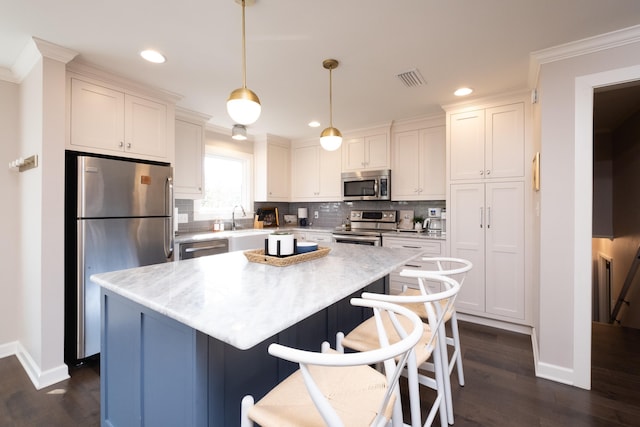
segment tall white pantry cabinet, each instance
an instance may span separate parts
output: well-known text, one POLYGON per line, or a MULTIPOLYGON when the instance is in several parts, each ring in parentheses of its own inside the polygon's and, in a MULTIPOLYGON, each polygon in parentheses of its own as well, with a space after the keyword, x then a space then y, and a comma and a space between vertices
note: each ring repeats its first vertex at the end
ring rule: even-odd
POLYGON ((456 307, 459 312, 516 324, 531 325, 533 315, 527 305, 528 283, 525 274, 526 199, 531 175, 526 159, 529 153, 527 146, 528 116, 530 109, 524 96, 469 106, 447 108, 447 149, 448 237, 451 256, 470 260, 473 265, 456 300, 456 307))

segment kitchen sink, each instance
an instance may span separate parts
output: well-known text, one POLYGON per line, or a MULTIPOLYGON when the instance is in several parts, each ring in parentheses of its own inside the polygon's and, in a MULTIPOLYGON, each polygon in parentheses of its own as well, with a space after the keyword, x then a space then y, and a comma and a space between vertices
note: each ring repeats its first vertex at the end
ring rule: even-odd
POLYGON ((227 237, 229 242, 229 251, 260 249, 264 248, 264 241, 270 233, 270 231, 252 229, 254 230, 238 230, 230 232, 227 237))

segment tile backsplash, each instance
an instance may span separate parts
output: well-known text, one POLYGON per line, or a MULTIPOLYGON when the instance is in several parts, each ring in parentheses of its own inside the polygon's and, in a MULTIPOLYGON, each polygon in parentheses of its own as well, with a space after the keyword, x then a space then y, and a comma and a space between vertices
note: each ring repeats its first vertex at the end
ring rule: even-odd
MULTIPOLYGON (((278 207, 280 225, 285 223, 282 217, 286 214, 297 215, 298 208, 308 208, 309 225, 321 227, 335 227, 344 223, 348 217, 351 210, 413 210, 416 216, 427 217, 428 208, 446 208, 445 200, 440 201, 392 202, 386 201, 326 202, 303 203, 297 202, 286 203, 260 202, 254 202, 254 209, 269 207, 278 207), (318 212, 318 218, 314 219, 314 212, 318 212)), ((175 204, 180 214, 188 214, 188 222, 178 225, 178 232, 188 232, 211 231, 213 227, 214 221, 193 221, 193 201, 186 199, 176 199, 175 204)), ((253 217, 251 212, 247 212, 247 218, 240 217, 235 220, 239 228, 253 228, 253 217)), ((231 218, 224 218, 225 230, 231 230, 231 218)))

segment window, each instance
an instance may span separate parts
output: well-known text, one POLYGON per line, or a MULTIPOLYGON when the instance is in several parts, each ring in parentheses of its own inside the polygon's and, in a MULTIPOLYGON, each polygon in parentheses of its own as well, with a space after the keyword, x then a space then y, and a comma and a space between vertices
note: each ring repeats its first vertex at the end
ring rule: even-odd
POLYGON ((231 212, 234 206, 240 205, 248 212, 252 212, 252 155, 247 153, 220 149, 207 146, 205 151, 204 168, 204 199, 194 200, 194 220, 207 220, 231 218, 231 212))

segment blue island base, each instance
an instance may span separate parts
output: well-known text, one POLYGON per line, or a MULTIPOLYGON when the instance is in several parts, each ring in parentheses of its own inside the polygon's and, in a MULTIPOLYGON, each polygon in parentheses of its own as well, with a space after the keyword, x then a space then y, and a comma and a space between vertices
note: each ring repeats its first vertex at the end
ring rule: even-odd
POLYGON ((349 300, 365 292, 388 293, 388 278, 385 277, 247 350, 238 349, 103 288, 101 297, 102 311, 101 370, 101 417, 103 426, 237 426, 240 422, 240 401, 244 395, 250 394, 259 399, 278 383, 297 369, 297 365, 270 356, 267 351, 268 345, 274 342, 302 349, 319 351, 321 342, 326 340, 335 346, 335 334, 339 331, 348 332, 371 315, 370 311, 350 306, 349 300))

